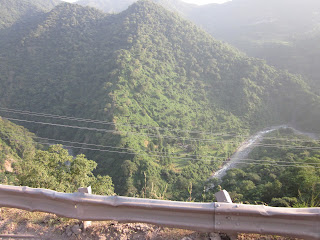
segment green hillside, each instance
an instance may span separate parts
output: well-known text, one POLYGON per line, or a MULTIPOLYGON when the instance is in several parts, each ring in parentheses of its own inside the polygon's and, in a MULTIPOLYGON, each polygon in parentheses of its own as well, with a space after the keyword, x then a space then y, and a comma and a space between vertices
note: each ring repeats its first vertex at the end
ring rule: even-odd
POLYGON ((303 136, 294 134, 290 129, 280 129, 280 130, 270 134, 263 140, 262 145, 269 145, 269 147, 259 146, 255 147, 248 157, 250 159, 255 159, 239 166, 239 169, 232 169, 228 171, 226 176, 223 178, 222 187, 231 193, 232 198, 237 201, 254 203, 261 202, 269 204, 278 207, 320 207, 320 173, 319 169, 320 159, 320 146, 319 141, 303 136), (274 147, 275 144, 279 146, 274 147))
POLYGON ((24 125, 40 136, 83 143, 75 152, 82 152, 99 164, 96 173, 112 175, 117 193, 131 196, 164 197, 172 199, 187 199, 191 193, 187 188, 193 187, 193 197, 200 199, 205 181, 236 148, 241 138, 231 136, 249 133, 268 126, 290 122, 304 129, 315 132, 320 132, 319 124, 320 106, 320 98, 312 93, 301 77, 277 70, 267 65, 263 61, 248 57, 231 47, 216 40, 193 24, 149 1, 139 1, 121 14, 107 15, 94 9, 66 3, 59 5, 36 22, 25 27, 26 34, 14 31, 10 32, 10 38, 3 37, 0 52, 2 63, 0 70, 0 105, 4 107, 82 118, 103 120, 109 124, 80 122, 19 114, 1 110, 7 117, 25 120, 76 126, 90 129, 71 128, 25 123, 24 125), (96 150, 90 150, 87 144, 94 144, 96 150), (97 150, 97 145, 110 146, 106 149, 100 146, 97 150))
POLYGON ((60 3, 60 0, 22 0, 18 1, 14 0, 0 0, 0 30, 11 26, 17 22, 22 21, 27 21, 33 17, 43 12, 47 12, 60 3))
MULTIPOLYGON (((222 4, 210 4, 202 6, 190 4, 177 0, 172 1, 164 0, 152 0, 168 9, 178 13, 197 24, 203 28, 216 38, 227 42, 242 50, 250 56, 265 59, 267 63, 281 69, 287 69, 289 72, 303 75, 307 83, 311 85, 312 91, 318 95, 320 94, 319 72, 318 69, 319 58, 317 42, 319 41, 319 18, 320 5, 318 0, 309 0, 305 1, 297 0, 284 0, 280 1, 272 0, 236 0, 222 4)), ((119 12, 125 9, 136 0, 118 2, 120 1, 111 0, 107 1, 91 0, 81 0, 76 3, 86 6, 91 6, 106 12, 119 12)))
POLYGON ((21 163, 22 159, 27 158, 34 154, 36 149, 37 145, 33 140, 33 134, 32 134, 24 128, 16 125, 10 122, 5 120, 0 117, 0 183, 5 184, 16 184, 18 181, 16 177, 16 174, 19 169, 19 163, 21 163))
POLYGON ((92 186, 93 194, 110 195, 114 194, 112 179, 108 176, 94 176, 91 172, 98 166, 94 161, 86 159, 84 155, 71 156, 61 145, 53 145, 47 141, 41 140, 46 145, 50 145, 48 148, 38 143, 41 139, 37 137, 26 129, 0 117, 0 184, 13 185, 20 185, 38 188, 44 188, 64 192, 76 192, 79 187, 83 187, 92 186))

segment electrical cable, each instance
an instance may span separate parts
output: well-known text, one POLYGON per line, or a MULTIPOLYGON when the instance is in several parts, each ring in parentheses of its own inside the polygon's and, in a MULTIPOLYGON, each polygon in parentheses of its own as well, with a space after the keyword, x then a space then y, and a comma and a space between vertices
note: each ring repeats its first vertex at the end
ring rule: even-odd
MULTIPOLYGON (((302 166, 300 165, 295 165, 299 163, 304 164, 310 164, 305 166, 309 167, 320 168, 320 166, 319 167, 311 166, 310 165, 320 165, 320 162, 318 163, 310 162, 312 163, 298 162, 293 162, 279 161, 260 159, 251 159, 242 158, 235 160, 237 161, 232 163, 235 164, 253 164, 258 165, 256 164, 265 165, 286 166, 291 166, 295 167, 298 166, 302 166), (279 165, 278 163, 283 164, 287 164, 285 165, 279 165), (252 162, 247 162, 250 161, 252 162), (260 163, 263 162, 265 163, 260 163)), ((149 156, 153 156, 154 155, 124 152, 114 151, 103 149, 97 149, 81 147, 66 145, 63 147, 72 148, 95 151, 107 152, 123 154, 140 155, 149 156)), ((196 161, 213 162, 217 162, 216 159, 215 160, 207 159, 197 159, 191 158, 190 161, 196 161)), ((15 141, 28 142, 33 142, 31 141, 27 141, 19 139, 17 140, 18 139, 5 138, 7 139, 15 141)), ((226 161, 221 161, 218 163, 229 162, 229 160, 228 160, 224 160, 226 161)), ((186 160, 186 158, 176 158, 182 160, 186 160)), ((43 144, 52 145, 49 143, 41 143, 43 144)), ((174 157, 166 156, 172 158, 174 157)), ((217 158, 218 157, 214 157, 212 158, 217 158)), ((164 156, 159 156, 162 157, 164 156)))
MULTIPOLYGON (((95 123, 107 125, 122 126, 128 126, 147 129, 156 130, 160 130, 182 132, 194 134, 201 134, 217 136, 233 136, 236 134, 216 133, 209 132, 203 131, 199 131, 187 130, 177 129, 158 127, 142 125, 126 124, 120 124, 112 122, 108 122, 104 121, 89 119, 70 117, 61 115, 57 115, 27 111, 17 110, 13 109, 3 108, 0 107, 0 111, 5 112, 14 113, 32 116, 45 117, 53 118, 57 119, 66 120, 76 121, 90 123, 95 123)), ((248 135, 237 135, 240 136, 250 136, 248 135)))

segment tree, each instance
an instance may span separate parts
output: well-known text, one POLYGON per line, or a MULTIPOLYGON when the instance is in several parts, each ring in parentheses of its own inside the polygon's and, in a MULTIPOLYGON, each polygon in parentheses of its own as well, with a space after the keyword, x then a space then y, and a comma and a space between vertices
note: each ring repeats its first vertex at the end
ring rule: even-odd
POLYGON ((47 151, 38 150, 33 157, 24 160, 20 165, 20 173, 18 174, 19 184, 37 188, 45 188, 63 192, 76 192, 79 187, 86 187, 92 184, 93 193, 100 194, 106 194, 113 195, 114 190, 111 178, 108 176, 101 176, 95 177, 92 172, 96 168, 97 164, 94 161, 86 159, 83 154, 78 155, 75 157, 69 155, 68 151, 61 146, 63 145, 51 145, 47 151))

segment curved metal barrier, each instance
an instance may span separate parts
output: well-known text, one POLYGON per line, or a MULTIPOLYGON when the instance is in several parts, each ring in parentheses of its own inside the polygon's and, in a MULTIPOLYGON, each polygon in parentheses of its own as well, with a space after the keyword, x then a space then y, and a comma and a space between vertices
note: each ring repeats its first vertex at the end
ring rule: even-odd
POLYGON ((280 208, 252 205, 248 205, 229 203, 197 203, 169 201, 111 196, 101 196, 82 193, 62 193, 44 189, 36 189, 27 187, 23 187, 0 185, 0 207, 6 207, 24 209, 30 211, 37 211, 53 213, 59 216, 89 221, 114 220, 122 222, 140 222, 177 228, 181 228, 205 232, 244 233, 251 233, 281 235, 307 239, 320 239, 320 208, 280 208))

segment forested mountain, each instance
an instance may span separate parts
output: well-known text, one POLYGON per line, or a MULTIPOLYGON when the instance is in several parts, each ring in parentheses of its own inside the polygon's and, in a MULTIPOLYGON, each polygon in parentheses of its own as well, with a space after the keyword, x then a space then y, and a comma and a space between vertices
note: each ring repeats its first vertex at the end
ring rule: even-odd
POLYGON ((93 7, 97 9, 99 9, 107 13, 111 13, 120 12, 128 8, 129 4, 130 5, 137 1, 135 0, 123 0, 119 1, 111 0, 79 0, 75 3, 84 6, 88 6, 93 7))
MULTIPOLYGON (((211 4, 200 6, 185 3, 177 0, 173 1, 157 0, 153 0, 163 6, 178 13, 202 27, 216 38, 227 42, 239 48, 250 56, 265 59, 268 64, 281 68, 286 69, 293 73, 302 74, 315 93, 320 94, 319 70, 318 66, 320 62, 318 47, 317 42, 320 41, 319 35, 320 11, 320 2, 317 0, 309 0, 305 1, 299 0, 235 0, 222 4, 211 4)), ((108 1, 107 7, 97 0, 80 0, 79 4, 93 6, 106 12, 112 12, 117 5, 119 1, 108 1)), ((128 2, 120 2, 124 5, 117 11, 125 10, 134 0, 128 2)))
POLYGON ((230 46, 216 40, 196 26, 151 1, 143 0, 134 4, 120 14, 105 14, 95 9, 73 4, 62 3, 24 28, 23 33, 14 30, 1 38, 0 55, 0 93, 1 115, 33 123, 21 122, 42 137, 82 143, 76 147, 99 163, 96 173, 112 175, 117 193, 131 196, 166 197, 172 199, 188 199, 192 187, 194 196, 200 200, 204 183, 213 170, 217 169, 235 148, 241 139, 231 137, 276 124, 291 122, 304 129, 319 132, 320 105, 319 97, 312 93, 302 78, 266 65, 264 61, 248 57, 230 46), (6 110, 2 107, 81 118, 101 120, 105 122, 81 121, 59 117, 50 117, 6 110))
POLYGON ((0 29, 8 27, 12 25, 18 21, 26 21, 34 16, 38 15, 39 13, 46 12, 50 11, 52 8, 60 3, 60 0, 22 0, 18 1, 14 0, 0 0, 0 29))
MULTIPOLYGON (((232 43, 238 46, 242 43, 250 41, 258 43, 279 41, 284 43, 294 36, 312 31, 319 26, 320 16, 320 3, 316 0, 309 0, 305 1, 297 0, 284 0, 280 1, 274 0, 235 0, 222 4, 209 4, 200 6, 186 3, 179 0, 167 1, 169 0, 152 0, 169 9, 174 9, 181 13, 191 20, 200 25, 210 32, 215 37, 232 43)), ((77 4, 94 7, 105 12, 110 12, 114 11, 119 12, 126 9, 130 5, 138 0, 117 1, 113 0, 104 1, 98 0, 78 0, 77 4)))
POLYGON ((318 66, 320 62, 318 47, 316 43, 320 40, 319 36, 320 10, 320 2, 316 0, 309 0, 305 1, 297 0, 235 0, 221 5, 209 5, 204 7, 196 8, 187 17, 193 21, 200 25, 216 38, 223 40, 239 48, 251 56, 266 59, 268 64, 274 65, 279 68, 287 69, 291 72, 301 74, 305 77, 308 83, 313 87, 313 91, 320 95, 320 82, 318 77, 320 73, 318 66))
POLYGON ((314 92, 320 95, 320 83, 319 78, 320 72, 319 68, 320 60, 320 48, 318 43, 320 40, 320 29, 316 29, 309 33, 303 34, 294 38, 289 42, 284 44, 280 43, 266 43, 257 47, 253 44, 252 48, 247 44, 247 49, 248 54, 265 59, 269 63, 279 68, 288 69, 292 73, 302 74, 303 76, 313 89, 314 92))
MULTIPOLYGON (((122 1, 116 0, 79 0, 75 3, 84 6, 88 6, 96 8, 101 10, 107 13, 117 13, 122 11, 126 9, 132 4, 138 1, 139 0, 120 0, 122 1)), ((197 7, 197 5, 185 3, 185 2, 178 0, 151 0, 154 2, 161 5, 169 10, 175 11, 178 12, 183 15, 186 15, 195 8, 197 7)))

